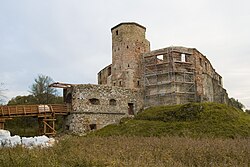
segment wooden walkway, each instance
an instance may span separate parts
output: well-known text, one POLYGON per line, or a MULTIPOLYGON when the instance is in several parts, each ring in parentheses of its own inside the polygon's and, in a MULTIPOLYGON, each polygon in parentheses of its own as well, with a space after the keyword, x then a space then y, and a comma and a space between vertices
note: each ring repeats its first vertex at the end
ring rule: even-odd
POLYGON ((42 136, 42 134, 47 135, 55 135, 56 133, 55 126, 56 116, 59 115, 68 115, 71 109, 64 104, 48 104, 46 105, 26 105, 6 106, 0 106, 0 129, 4 129, 4 124, 6 120, 12 119, 18 117, 36 117, 38 118, 39 128, 39 132, 42 136))

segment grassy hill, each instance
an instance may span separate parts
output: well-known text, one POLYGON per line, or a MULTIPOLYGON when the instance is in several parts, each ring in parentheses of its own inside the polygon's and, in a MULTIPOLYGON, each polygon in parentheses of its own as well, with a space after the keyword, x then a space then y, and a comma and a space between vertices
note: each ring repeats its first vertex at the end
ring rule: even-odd
POLYGON ((123 119, 120 124, 110 125, 89 135, 92 136, 117 136, 121 135, 130 136, 176 136, 199 137, 218 137, 233 138, 242 137, 246 138, 250 137, 250 115, 243 112, 232 107, 228 106, 224 104, 212 103, 189 103, 191 104, 169 106, 165 106, 155 107, 149 108, 144 111, 140 113, 133 119, 123 119))

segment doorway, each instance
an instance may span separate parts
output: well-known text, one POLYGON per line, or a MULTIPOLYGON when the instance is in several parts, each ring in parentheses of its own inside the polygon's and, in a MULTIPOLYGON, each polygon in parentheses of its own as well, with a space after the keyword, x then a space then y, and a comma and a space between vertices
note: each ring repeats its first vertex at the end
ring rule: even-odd
POLYGON ((134 103, 128 103, 128 114, 130 115, 134 115, 134 103))

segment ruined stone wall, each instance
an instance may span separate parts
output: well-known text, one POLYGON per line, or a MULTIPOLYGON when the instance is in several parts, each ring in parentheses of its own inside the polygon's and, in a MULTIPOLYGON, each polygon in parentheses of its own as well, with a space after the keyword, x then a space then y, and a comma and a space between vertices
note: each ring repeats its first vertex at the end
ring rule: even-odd
POLYGON ((113 87, 101 85, 83 84, 85 85, 76 85, 72 86, 71 90, 72 98, 72 108, 73 112, 67 117, 66 127, 70 132, 79 134, 83 134, 91 130, 99 129, 109 124, 118 123, 122 117, 127 117, 132 116, 138 112, 142 107, 142 97, 140 92, 134 90, 117 87, 113 87))
POLYGON ((109 65, 103 69, 98 73, 98 84, 102 85, 100 84, 107 85, 111 85, 111 70, 112 66, 111 68, 112 65, 111 64, 109 65))
POLYGON ((196 49, 193 49, 193 53, 195 60, 196 81, 197 99, 197 101, 206 101, 223 103, 227 103, 228 96, 225 89, 223 87, 222 81, 222 77, 217 73, 208 59, 196 49))
POLYGON ((214 102, 226 103, 227 99, 227 94, 225 90, 222 85, 222 78, 213 68, 211 64, 208 59, 197 50, 192 48, 178 47, 170 47, 149 52, 144 54, 144 74, 145 94, 144 98, 146 106, 155 106, 160 105, 179 104, 193 102, 209 101, 214 102))

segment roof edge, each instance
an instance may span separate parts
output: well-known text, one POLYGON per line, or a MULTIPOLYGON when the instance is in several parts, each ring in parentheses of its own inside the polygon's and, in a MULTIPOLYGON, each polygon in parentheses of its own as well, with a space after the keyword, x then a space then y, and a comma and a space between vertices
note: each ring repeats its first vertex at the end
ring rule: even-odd
POLYGON ((143 26, 135 22, 123 22, 117 25, 112 28, 111 27, 111 31, 116 28, 124 24, 127 25, 135 25, 140 27, 146 30, 146 27, 143 26))

